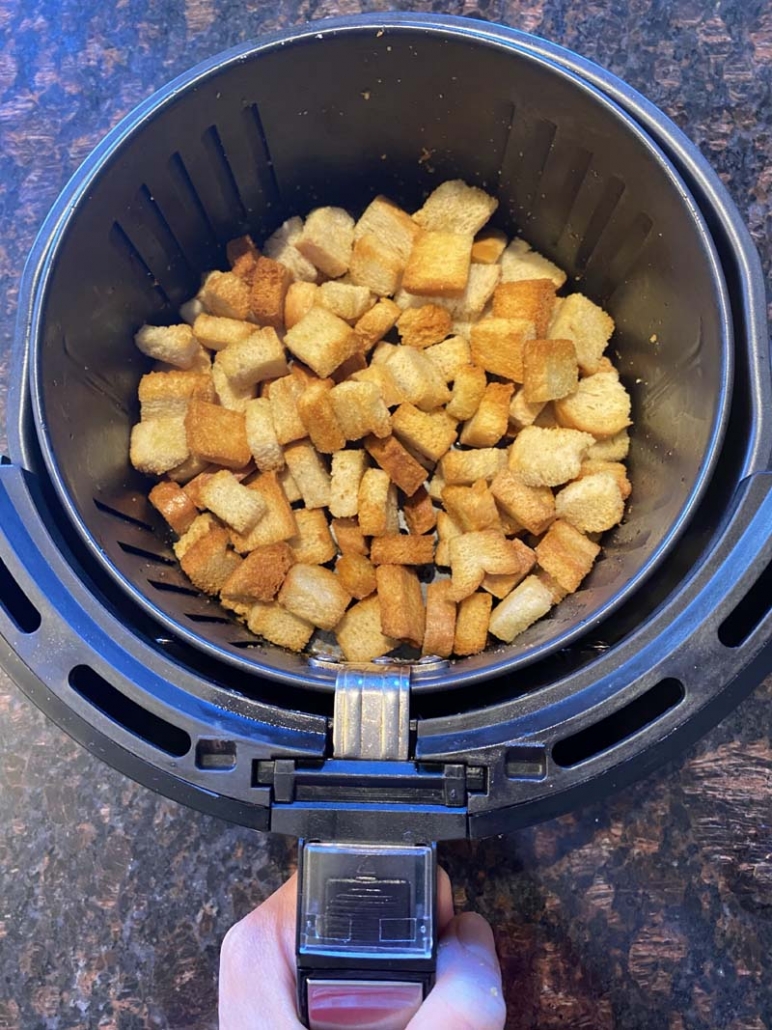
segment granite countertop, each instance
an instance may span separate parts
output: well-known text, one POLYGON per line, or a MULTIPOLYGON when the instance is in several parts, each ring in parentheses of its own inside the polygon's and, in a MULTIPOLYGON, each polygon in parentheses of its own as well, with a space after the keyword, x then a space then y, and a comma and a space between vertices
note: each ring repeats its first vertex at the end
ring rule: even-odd
MULTIPOLYGON (((509 1028, 593 1030, 759 1030, 772 1024, 772 679, 690 752, 641 783, 574 814, 491 841, 444 846, 440 853, 453 878, 458 906, 475 908, 494 923, 510 1005, 509 1028)), ((350 0, 118 0, 0 0, 0 423, 8 384, 8 361, 20 272, 38 226, 68 177, 106 131, 152 90, 204 57, 265 31, 334 14, 402 8, 472 15, 536 32, 607 66, 657 103, 695 140, 726 182, 761 251, 767 273, 772 259, 772 8, 766 0, 588 0, 581 4, 560 0, 416 0, 411 4, 350 0)), ((220 940, 228 927, 278 886, 295 865, 293 842, 247 831, 178 806, 133 784, 86 753, 48 722, 0 672, 0 1030, 66 1028, 207 1030, 216 1026, 216 974, 220 940)))

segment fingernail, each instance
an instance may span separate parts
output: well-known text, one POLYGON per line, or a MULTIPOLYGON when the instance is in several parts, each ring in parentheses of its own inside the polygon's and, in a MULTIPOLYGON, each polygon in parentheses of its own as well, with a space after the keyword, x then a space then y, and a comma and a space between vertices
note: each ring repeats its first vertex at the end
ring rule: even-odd
POLYGON ((464 913, 457 919, 457 932, 459 941, 464 948, 478 958, 484 960, 486 964, 494 968, 498 968, 498 962, 493 935, 489 925, 483 917, 476 913, 464 913))

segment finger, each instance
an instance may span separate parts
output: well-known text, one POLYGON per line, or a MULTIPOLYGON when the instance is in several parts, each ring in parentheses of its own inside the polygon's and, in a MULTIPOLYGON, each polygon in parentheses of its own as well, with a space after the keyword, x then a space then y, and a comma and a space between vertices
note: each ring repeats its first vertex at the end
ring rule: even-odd
POLYGON ((454 914, 454 909, 451 884, 449 877, 446 871, 438 866, 437 899, 437 919, 438 933, 441 934, 450 922, 454 914))
POLYGON ((219 1004, 219 1030, 303 1030, 296 1013, 295 936, 297 889, 297 876, 293 875, 277 892, 230 929, 223 940, 220 959, 219 1004))
POLYGON ((445 1030, 504 1030, 506 1013, 502 990, 500 970, 492 932, 487 922, 476 913, 465 913, 451 920, 439 944, 436 984, 419 1011, 408 1024, 408 1030, 436 1030, 439 1026, 445 1030))

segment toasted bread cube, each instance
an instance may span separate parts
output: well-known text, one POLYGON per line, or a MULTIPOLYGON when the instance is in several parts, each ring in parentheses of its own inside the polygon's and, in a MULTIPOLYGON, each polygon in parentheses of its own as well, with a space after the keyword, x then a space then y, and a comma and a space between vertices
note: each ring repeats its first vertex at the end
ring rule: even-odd
POLYGON ((287 610, 311 623, 319 629, 330 630, 339 622, 351 599, 349 595, 333 572, 318 565, 294 564, 289 570, 278 595, 278 601, 287 610))
POLYGON ((273 422, 271 405, 268 398, 262 397, 248 401, 245 411, 245 426, 248 444, 256 465, 260 471, 277 471, 285 467, 284 451, 279 443, 273 422))
POLYGON ((190 368, 199 349, 199 343, 188 324, 180 324, 171 326, 157 326, 143 325, 134 338, 137 348, 147 356, 182 369, 190 368))
POLYGON ((301 509, 294 512, 298 533, 287 541, 295 562, 310 565, 318 565, 331 561, 338 551, 331 535, 325 512, 320 509, 301 509))
POLYGON ((194 321, 192 331, 197 340, 205 347, 211 350, 219 351, 233 343, 242 342, 255 332, 255 325, 251 322, 215 316, 202 312, 194 321))
POLYGON ((179 484, 185 484, 203 471, 209 466, 209 462, 196 456, 191 454, 185 461, 171 469, 167 473, 167 478, 179 484))
POLYGON ((604 372, 613 374, 619 379, 619 371, 609 358, 607 355, 603 355, 598 362, 597 372, 604 372))
POLYGON ((374 304, 375 298, 369 289, 365 286, 333 281, 324 282, 319 288, 315 302, 351 324, 356 323, 374 304))
POLYGON ((498 206, 497 200, 479 188, 467 185, 463 180, 447 180, 441 184, 429 195, 421 209, 414 213, 413 218, 418 225, 426 229, 474 235, 486 224, 498 206))
POLYGON ((407 451, 393 435, 380 440, 372 435, 365 439, 365 448, 377 463, 388 475, 395 484, 408 496, 412 496, 424 482, 426 478, 426 470, 407 451))
POLYGON ((209 594, 216 595, 233 572, 240 566, 242 559, 233 551, 228 548, 229 538, 227 530, 218 526, 211 526, 207 533, 190 546, 181 558, 180 563, 183 571, 198 589, 209 594))
POLYGON ((449 544, 452 579, 451 597, 458 601, 471 594, 480 587, 486 574, 526 576, 536 562, 535 553, 519 540, 506 538, 500 529, 491 528, 485 530, 465 533, 450 539, 449 544))
POLYGON ((375 658, 382 656, 399 646, 400 640, 384 635, 381 628, 381 607, 378 597, 368 597, 349 608, 335 629, 336 638, 346 660, 350 662, 368 662, 375 658))
POLYGON ((525 527, 517 520, 504 510, 501 506, 497 504, 501 528, 507 538, 517 536, 525 532, 525 527))
POLYGON ((206 480, 201 489, 201 499, 205 507, 211 511, 239 534, 248 534, 267 511, 267 506, 264 500, 255 492, 242 485, 229 470, 223 469, 206 480))
POLYGON ((354 518, 337 518, 332 520, 332 530, 339 549, 342 555, 356 554, 366 556, 369 550, 368 545, 362 532, 358 519, 354 518))
POLYGON ((450 541, 456 537, 463 535, 463 531, 459 525, 447 512, 440 510, 437 514, 437 531, 438 541, 435 556, 435 565, 445 567, 450 566, 450 541))
POLYGON ((253 332, 248 338, 231 344, 216 354, 215 367, 219 367, 232 382, 240 386, 253 385, 261 381, 279 378, 287 375, 289 371, 283 346, 275 330, 270 326, 253 332))
MULTIPOLYGON (((205 486, 216 474, 222 470, 218 465, 210 464, 200 473, 185 485, 184 492, 196 507, 201 510, 205 510, 207 506, 203 497, 203 490, 205 486)), ((240 482, 255 471, 252 467, 248 467, 235 473, 234 477, 240 482)))
POLYGON ((509 419, 509 406, 514 387, 512 383, 500 383, 496 382, 487 385, 482 399, 475 414, 464 424, 460 436, 460 443, 474 447, 490 447, 497 443, 506 433, 509 419))
POLYGON ((221 589, 221 598, 232 602, 249 605, 257 601, 269 602, 274 599, 295 559, 287 542, 277 542, 272 544, 261 546, 252 551, 224 583, 221 589))
POLYGON ((356 322, 354 329, 361 351, 367 353, 393 328, 400 314, 400 309, 392 300, 384 298, 379 301, 356 322))
POLYGON ((555 412, 561 425, 592 434, 596 438, 612 437, 630 426, 631 399, 625 388, 613 373, 596 373, 580 380, 576 389, 573 393, 555 402, 555 412))
POLYGON ((481 448, 468 451, 451 450, 442 459, 440 463, 440 469, 445 482, 449 485, 461 484, 468 485, 482 479, 491 481, 498 471, 507 466, 507 451, 496 448, 481 448))
POLYGON ((552 338, 573 340, 575 347, 579 366, 584 374, 591 375, 599 370, 600 362, 609 340, 614 330, 614 321, 608 314, 582 294, 572 294, 565 298, 557 310, 549 328, 548 336, 552 338))
POLYGON ((278 441, 282 446, 307 437, 307 430, 298 412, 298 402, 306 387, 306 381, 293 373, 269 383, 268 397, 271 407, 271 414, 278 441))
POLYGON ((503 282, 498 285, 493 294, 493 314, 494 318, 518 319, 534 323, 536 338, 542 338, 547 334, 555 305, 555 287, 550 278, 503 282))
POLYGON ((464 598, 458 606, 455 632, 454 649, 455 654, 462 656, 472 655, 484 650, 487 643, 489 622, 492 605, 492 596, 487 593, 475 593, 464 598))
POLYGON ((185 420, 188 444, 191 452, 208 461, 232 469, 239 469, 248 465, 251 459, 251 452, 246 438, 245 415, 204 401, 193 399, 190 403, 185 420))
POLYGON ((627 468, 622 462, 587 459, 582 464, 576 481, 598 473, 609 473, 613 475, 617 483, 623 500, 627 500, 633 489, 627 474, 627 468))
POLYGON ((182 417, 171 417, 154 419, 146 422, 140 422, 132 428, 130 442, 130 462, 137 470, 146 474, 160 476, 184 462, 189 457, 189 445, 186 430, 186 419, 182 417))
POLYGON ((332 278, 340 277, 349 269, 354 236, 354 220, 344 209, 332 207, 322 207, 311 212, 305 222, 302 233, 295 242, 295 246, 305 258, 326 275, 332 278))
POLYGON ((206 277, 199 296, 207 312, 212 315, 244 321, 248 318, 249 314, 250 285, 242 278, 232 272, 213 271, 206 277))
POLYGON ((538 428, 558 428, 559 424, 555 412, 554 404, 551 402, 547 402, 534 420, 533 425, 538 428))
POLYGON ((212 528, 220 525, 211 513, 204 513, 193 520, 188 529, 172 546, 177 559, 181 561, 187 552, 196 543, 209 533, 212 528))
POLYGON ((523 353, 524 377, 523 398, 530 403, 541 403, 566 397, 577 389, 578 381, 578 367, 575 348, 571 340, 543 339, 535 339, 526 342, 523 353))
POLYGON ((491 491, 499 506, 531 534, 539 536, 546 531, 555 518, 555 499, 550 487, 533 487, 526 485, 518 475, 504 468, 494 478, 491 485, 491 491))
POLYGON ((342 382, 331 390, 331 403, 345 440, 358 440, 370 434, 380 438, 387 437, 391 431, 391 418, 378 386, 372 382, 342 382))
POLYGON ((456 372, 450 401, 446 404, 446 411, 452 418, 465 421, 472 418, 476 412, 484 395, 487 384, 487 379, 483 369, 475 365, 469 365, 460 369, 456 372))
POLYGON ((463 532, 470 532, 492 528, 500 529, 499 513, 493 496, 485 480, 479 480, 472 486, 454 485, 446 486, 442 492, 442 500, 446 511, 461 528, 463 532))
POLYGON ((336 564, 336 573, 342 585, 353 598, 360 600, 373 594, 377 587, 375 567, 366 556, 354 553, 341 555, 336 564))
POLYGON ((320 453, 330 454, 343 448, 346 442, 346 438, 336 416, 331 397, 331 382, 327 380, 315 380, 308 384, 298 400, 298 412, 305 426, 312 443, 320 453))
POLYGON ((497 599, 501 599, 507 596, 514 588, 521 579, 520 575, 496 574, 490 574, 486 573, 481 584, 481 588, 497 599))
POLYGON ((248 609, 247 624, 250 631, 276 645, 297 652, 302 651, 309 641, 314 631, 313 624, 287 610, 275 602, 257 602, 248 609))
POLYGON ((191 397, 212 401, 215 397, 215 391, 210 374, 174 370, 169 372, 152 372, 142 377, 139 384, 138 393, 141 409, 141 421, 150 421, 155 418, 184 417, 191 397))
POLYGON ((571 429, 530 426, 522 429, 509 449, 508 466, 510 470, 516 472, 527 486, 557 486, 576 478, 589 448, 594 441, 592 435, 571 429))
POLYGON ((284 494, 289 504, 302 500, 302 495, 293 476, 286 465, 278 472, 278 479, 284 494))
POLYGON ((610 437, 596 440, 587 452, 587 459, 591 460, 614 461, 623 461, 629 454, 630 443, 629 432, 625 429, 610 437))
POLYGON ((451 394, 440 372, 432 361, 423 353, 412 347, 398 347, 388 355, 387 366, 398 386, 408 401, 425 411, 431 411, 447 403, 451 399, 451 394))
POLYGON ((491 615, 489 627, 490 632, 500 640, 509 643, 539 619, 548 613, 553 603, 552 595, 548 587, 543 584, 536 575, 530 575, 498 605, 491 615))
POLYGON ((441 410, 430 412, 422 411, 413 405, 406 403, 397 408, 391 419, 393 432, 401 441, 432 461, 436 462, 446 453, 457 439, 456 422, 441 410))
POLYGON ((305 504, 307 508, 319 508, 328 506, 330 501, 330 476, 321 458, 311 443, 306 441, 300 441, 285 447, 285 460, 300 490, 305 504))
POLYGON ((257 261, 260 256, 260 252, 250 235, 244 235, 228 242, 226 246, 226 256, 232 272, 249 283, 251 283, 257 261))
POLYGON ((466 287, 469 276, 473 238, 471 234, 456 234, 444 231, 421 231, 415 239, 403 276, 402 284, 404 289, 412 294, 445 296, 460 295, 466 287))
POLYGON ((404 345, 425 349, 444 340, 448 336, 451 325, 451 316, 446 310, 433 304, 425 304, 419 307, 409 308, 402 313, 397 322, 397 329, 404 345))
POLYGON ((408 642, 417 648, 422 645, 425 629, 425 612, 420 583, 415 572, 405 565, 381 565, 376 568, 377 592, 380 609, 382 632, 390 637, 408 642))
POLYGON ((284 312, 286 296, 292 280, 291 272, 285 265, 268 257, 261 256, 257 260, 253 275, 250 297, 250 316, 257 324, 284 330, 284 312))
POLYGON ((535 551, 539 565, 569 594, 577 590, 581 582, 589 572, 600 550, 600 546, 592 541, 564 520, 556 520, 541 541, 537 544, 535 551))
POLYGON ((403 402, 405 398, 387 365, 371 365, 360 371, 353 373, 351 377, 352 381, 373 383, 377 386, 383 401, 387 408, 395 406, 403 402))
POLYGON ((566 485, 555 497, 556 515, 584 533, 598 533, 606 531, 619 523, 624 515, 624 500, 616 478, 611 472, 599 472, 579 479, 566 485))
POLYGON ((246 622, 252 605, 234 601, 224 598, 221 593, 219 600, 220 606, 226 610, 234 613, 239 620, 246 622))
MULTIPOLYGON (((401 288, 395 295, 395 302, 403 309, 414 308, 429 302, 445 309, 453 320, 452 331, 457 332, 455 324, 470 324, 476 322, 488 304, 500 280, 501 271, 498 265, 471 264, 466 285, 462 293, 446 296, 417 296, 401 288)), ((463 334, 467 339, 469 334, 467 329, 463 334)))
POLYGON ((426 610, 424 639, 422 645, 422 654, 446 658, 453 652, 456 624, 457 605, 449 596, 451 584, 446 580, 438 580, 428 584, 426 591, 426 610))
POLYGON ((526 398, 524 389, 521 389, 513 395, 509 408, 509 417, 510 425, 516 429, 520 429, 533 424, 541 412, 544 407, 544 402, 534 403, 529 402, 526 398))
POLYGON ((182 320, 192 327, 200 314, 204 313, 205 309, 203 304, 199 297, 195 296, 181 305, 179 309, 179 313, 182 320))
POLYGON ((507 237, 502 231, 494 228, 486 228, 477 234, 472 249, 472 261, 488 265, 498 262, 507 245, 507 237))
POLYGON ((502 254, 499 260, 502 267, 502 282, 549 278, 557 290, 566 282, 566 273, 556 265, 540 254, 532 249, 526 241, 520 238, 516 238, 509 245, 502 254))
POLYGON ((418 535, 429 533, 435 528, 437 520, 437 512, 426 489, 422 485, 412 496, 407 498, 403 505, 403 512, 409 532, 418 535))
POLYGON ((353 237, 358 240, 367 235, 374 236, 385 249, 395 253, 401 260, 403 268, 410 254, 415 239, 420 229, 409 214, 387 198, 380 194, 369 204, 356 224, 353 237))
POLYGON ((334 518, 348 518, 356 516, 358 509, 358 496, 360 483, 367 467, 367 456, 364 450, 357 449, 353 450, 338 450, 332 457, 331 487, 329 509, 334 518))
POLYGON ((290 283, 285 299, 284 312, 284 322, 286 329, 290 329, 300 321, 316 303, 319 288, 315 283, 301 281, 290 283))
POLYGON ((351 327, 344 321, 324 308, 316 306, 310 309, 307 314, 286 333, 284 340, 285 346, 297 357, 304 362, 321 378, 327 377, 359 348, 357 336, 351 327))
POLYGON ((434 536, 407 535, 396 533, 390 533, 373 539, 371 546, 370 559, 374 565, 421 565, 431 563, 434 558, 434 536))
POLYGON ((244 414, 250 401, 256 398, 257 391, 257 384, 241 384, 229 378, 219 363, 212 366, 212 379, 217 399, 223 408, 244 414))
POLYGON ((441 463, 436 468, 426 484, 426 490, 433 502, 441 503, 441 492, 446 483, 442 474, 441 463))
POLYGON ((524 376, 523 356, 526 341, 534 337, 534 326, 531 320, 512 318, 484 318, 471 328, 471 354, 473 363, 489 372, 506 378, 514 382, 522 383, 524 376))
POLYGON ((396 488, 385 471, 378 469, 367 469, 361 480, 358 493, 358 511, 359 527, 364 536, 378 536, 397 532, 399 527, 398 521, 396 488))
POLYGON ((317 283, 319 275, 318 270, 314 264, 301 254, 295 244, 301 237, 303 233, 303 221, 300 217, 296 216, 285 221, 265 242, 264 249, 266 256, 284 265, 291 273, 295 280, 310 283, 317 283))
POLYGON ((370 367, 376 367, 382 364, 387 364, 393 356, 401 350, 400 346, 384 341, 380 341, 375 347, 370 357, 370 367))
POLYGON ((352 282, 371 291, 380 297, 390 296, 398 289, 405 263, 396 251, 382 243, 377 236, 367 232, 355 240, 351 256, 350 271, 352 282))
POLYGON ((197 508, 179 484, 166 480, 155 485, 149 493, 148 498, 174 532, 180 536, 184 535, 198 515, 197 508))
POLYGON ((364 371, 368 366, 367 358, 361 351, 357 351, 345 361, 334 371, 330 377, 336 386, 351 379, 356 372, 364 371))
POLYGON ((249 534, 243 536, 232 531, 231 538, 234 547, 240 553, 247 553, 261 546, 288 540, 297 535, 298 530, 295 517, 276 473, 272 471, 263 473, 249 483, 248 489, 257 493, 267 505, 267 511, 249 534))
POLYGON ((162 361, 156 361, 152 368, 152 372, 167 373, 171 372, 196 373, 201 373, 210 374, 212 370, 212 356, 210 351, 199 343, 189 368, 181 369, 177 365, 162 361))
POLYGON ((469 344, 463 336, 453 336, 424 350, 424 355, 433 362, 446 382, 455 380, 460 371, 471 366, 471 353, 469 344))
POLYGON ((551 595, 553 606, 558 604, 569 594, 555 579, 542 569, 538 569, 536 576, 539 581, 544 585, 551 595))

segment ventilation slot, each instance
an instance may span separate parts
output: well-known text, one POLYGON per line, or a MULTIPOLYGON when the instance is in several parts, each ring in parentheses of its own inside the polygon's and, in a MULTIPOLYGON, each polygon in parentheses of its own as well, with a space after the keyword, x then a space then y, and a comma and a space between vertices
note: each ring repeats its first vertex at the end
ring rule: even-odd
POLYGON ((222 616, 193 613, 185 613, 185 617, 191 621, 196 623, 217 624, 221 624, 226 625, 232 623, 229 618, 222 616))
POLYGON ((41 617, 38 611, 18 585, 5 564, 0 558, 0 605, 10 619, 20 631, 26 634, 34 633, 41 626, 41 617))
POLYGON ((161 300, 164 306, 170 306, 170 299, 141 255, 122 226, 116 220, 110 231, 110 239, 114 247, 125 256, 136 275, 145 286, 151 288, 161 300))
POLYGON ((544 746, 528 745, 510 747, 505 754, 505 771, 507 778, 518 780, 522 779, 533 780, 539 780, 546 777, 546 752, 544 746))
POLYGON ((105 715, 131 733, 160 750, 172 756, 182 757, 191 749, 191 738, 186 732, 144 708, 123 694, 89 666, 79 665, 72 669, 69 676, 69 683, 76 692, 105 715))
POLYGON ((593 213, 578 250, 576 260, 576 266, 578 270, 585 269, 615 211, 625 189, 624 183, 613 176, 605 186, 604 191, 593 213))
POLYGON ((152 533, 152 526, 142 520, 114 508, 95 498, 94 503, 98 510, 121 521, 137 527, 152 533))
POLYGON ((204 132, 202 141, 204 149, 217 172, 217 182, 224 200, 226 210, 239 213, 238 221, 246 223, 246 213, 233 172, 229 163, 219 132, 215 126, 211 126, 204 132))
POLYGON ((203 770, 230 770, 236 766, 236 741, 213 739, 200 739, 196 747, 196 766, 203 770))
POLYGON ((760 624, 770 610, 772 599, 772 562, 764 570, 755 583, 720 626, 717 633, 720 641, 725 647, 736 648, 742 646, 760 624))
POLYGON ((175 559, 155 553, 134 545, 118 541, 118 545, 124 552, 144 559, 147 561, 168 566, 176 566, 177 563, 175 559))
POLYGON ((682 683, 674 678, 668 678, 661 681, 630 703, 607 717, 579 732, 562 740, 552 748, 552 757, 560 767, 572 767, 604 752, 637 733, 660 718, 683 700, 685 693, 682 683))
POLYGON ((159 580, 152 580, 148 579, 149 584, 160 591, 185 595, 198 598, 201 596, 199 591, 191 587, 181 586, 173 583, 169 583, 159 580))

